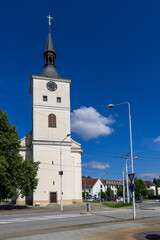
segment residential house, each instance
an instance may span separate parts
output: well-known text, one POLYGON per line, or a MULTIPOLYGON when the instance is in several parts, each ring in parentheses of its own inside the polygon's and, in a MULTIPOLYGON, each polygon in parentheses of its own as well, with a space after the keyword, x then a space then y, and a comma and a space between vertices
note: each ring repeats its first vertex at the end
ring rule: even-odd
POLYGON ((117 187, 119 186, 123 186, 123 181, 115 180, 111 180, 101 179, 102 182, 105 188, 105 193, 109 187, 110 187, 110 188, 113 192, 114 197, 118 196, 117 195, 117 187))
POLYGON ((154 190, 154 195, 156 195, 156 184, 155 184, 151 181, 144 181, 144 182, 146 186, 147 190, 154 190))
POLYGON ((87 192, 90 197, 93 197, 98 198, 100 195, 100 191, 103 192, 105 192, 105 188, 101 180, 97 178, 82 178, 82 192, 86 192, 85 193, 87 192))

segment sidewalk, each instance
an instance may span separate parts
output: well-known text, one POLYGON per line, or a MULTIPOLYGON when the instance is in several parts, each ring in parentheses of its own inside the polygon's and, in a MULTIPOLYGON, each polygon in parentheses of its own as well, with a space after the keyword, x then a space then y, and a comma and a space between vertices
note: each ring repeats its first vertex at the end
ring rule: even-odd
MULTIPOLYGON (((37 213, 50 212, 60 212, 60 208, 61 206, 57 204, 49 204, 48 206, 44 207, 23 206, 19 206, 19 208, 18 209, 14 209, 15 205, 13 205, 13 208, 7 210, 5 209, 5 205, 0 205, 0 215, 6 215, 23 214, 37 213)), ((63 210, 64 212, 73 211, 79 211, 86 212, 87 210, 87 203, 74 203, 71 205, 65 205, 63 206, 63 210)), ((111 209, 105 206, 101 203, 91 203, 91 211, 100 210, 111 210, 111 209)))

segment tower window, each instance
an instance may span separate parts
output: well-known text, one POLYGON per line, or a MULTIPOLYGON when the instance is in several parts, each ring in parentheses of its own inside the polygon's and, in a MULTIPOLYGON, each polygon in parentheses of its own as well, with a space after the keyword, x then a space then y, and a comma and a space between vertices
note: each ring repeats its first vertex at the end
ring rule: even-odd
POLYGON ((56 116, 54 114, 50 114, 48 117, 48 127, 56 128, 56 116))
POLYGON ((52 57, 49 57, 49 63, 52 63, 52 57))
POLYGON ((57 97, 57 103, 61 103, 61 97, 57 97))
POLYGON ((43 96, 43 101, 48 101, 48 97, 47 96, 43 96))

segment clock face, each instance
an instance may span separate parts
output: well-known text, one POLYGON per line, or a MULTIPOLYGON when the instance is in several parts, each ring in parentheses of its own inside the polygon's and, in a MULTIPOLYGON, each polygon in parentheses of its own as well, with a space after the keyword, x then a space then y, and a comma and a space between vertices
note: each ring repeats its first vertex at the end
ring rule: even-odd
POLYGON ((49 91, 56 91, 57 89, 57 84, 54 82, 51 81, 47 83, 46 86, 49 91))

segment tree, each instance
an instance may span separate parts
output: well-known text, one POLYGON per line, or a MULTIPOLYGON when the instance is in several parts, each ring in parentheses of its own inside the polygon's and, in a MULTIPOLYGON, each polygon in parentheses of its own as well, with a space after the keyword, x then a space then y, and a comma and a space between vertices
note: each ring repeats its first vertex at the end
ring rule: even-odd
POLYGON ((123 195, 123 187, 121 186, 117 186, 117 193, 118 197, 122 197, 123 195))
POLYGON ((146 186, 142 179, 138 179, 136 177, 134 181, 135 187, 135 196, 138 197, 141 195, 144 197, 147 196, 148 192, 146 188, 146 186))
POLYGON ((82 175, 82 179, 85 179, 87 177, 83 176, 82 175))
POLYGON ((107 190, 106 193, 107 197, 113 197, 114 196, 113 191, 112 191, 110 186, 107 186, 107 190))
POLYGON ((19 153, 20 143, 17 131, 15 126, 11 126, 7 117, 6 112, 3 112, 0 107, 0 197, 1 199, 16 197, 20 194, 22 194, 22 196, 26 196, 36 188, 38 181, 37 177, 36 179, 38 168, 39 162, 33 162, 33 160, 24 159, 24 161, 22 157, 19 153))
POLYGON ((151 198, 149 197, 153 198, 154 196, 154 190, 152 189, 150 190, 148 190, 148 197, 151 198))
POLYGON ((89 193, 87 192, 82 192, 82 197, 85 198, 89 196, 89 193))
POLYGON ((107 195, 105 192, 101 192, 101 199, 105 198, 107 195))
POLYGON ((156 186, 156 196, 158 196, 158 187, 160 187, 160 179, 158 179, 154 178, 153 181, 154 184, 155 182, 156 186))
POLYGON ((91 176, 87 176, 87 178, 93 178, 91 176))

